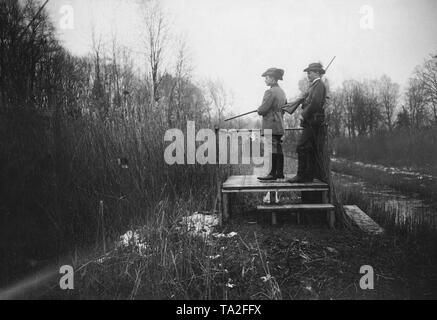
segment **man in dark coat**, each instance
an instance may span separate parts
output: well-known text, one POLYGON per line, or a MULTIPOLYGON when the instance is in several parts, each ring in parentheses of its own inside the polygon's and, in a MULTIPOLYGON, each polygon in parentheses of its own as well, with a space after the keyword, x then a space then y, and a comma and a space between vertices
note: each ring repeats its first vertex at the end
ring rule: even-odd
POLYGON ((310 83, 310 87, 308 93, 304 95, 302 106, 302 117, 301 124, 303 130, 297 144, 298 166, 297 175, 287 181, 293 183, 312 182, 314 178, 320 179, 320 171, 322 158, 320 152, 320 139, 323 139, 323 127, 325 120, 325 116, 324 105, 326 101, 326 87, 321 79, 325 71, 320 63, 312 63, 303 72, 307 72, 307 76, 310 83))
POLYGON ((286 102, 286 96, 283 90, 278 86, 278 80, 283 80, 284 71, 281 69, 271 68, 262 74, 262 77, 265 77, 265 84, 271 87, 265 92, 261 106, 258 109, 258 114, 262 116, 262 130, 268 129, 272 129, 272 164, 270 173, 266 176, 257 178, 262 181, 269 180, 284 179, 283 166, 284 168, 284 157, 282 149, 282 138, 284 134, 283 115, 282 109, 286 102))

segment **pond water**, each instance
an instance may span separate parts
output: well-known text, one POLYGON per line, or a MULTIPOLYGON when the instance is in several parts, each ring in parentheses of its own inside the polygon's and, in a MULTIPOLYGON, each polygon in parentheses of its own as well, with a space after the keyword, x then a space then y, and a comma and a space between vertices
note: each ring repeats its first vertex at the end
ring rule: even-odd
POLYGON ((406 195, 392 188, 385 186, 374 185, 359 178, 354 176, 333 172, 335 184, 340 192, 349 192, 357 194, 368 204, 367 210, 371 212, 384 212, 385 217, 373 217, 380 221, 389 221, 390 219, 398 225, 405 225, 410 229, 415 229, 419 226, 427 226, 433 229, 437 230, 437 202, 422 199, 417 195, 406 195))

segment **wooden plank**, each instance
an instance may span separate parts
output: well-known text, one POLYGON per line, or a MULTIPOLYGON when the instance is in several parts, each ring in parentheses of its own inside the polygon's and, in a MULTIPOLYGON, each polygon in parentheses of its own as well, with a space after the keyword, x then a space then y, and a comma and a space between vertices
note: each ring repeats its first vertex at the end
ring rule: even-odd
POLYGON ((259 181, 255 175, 249 176, 231 176, 224 182, 221 189, 225 192, 233 191, 244 192, 271 191, 269 190, 279 191, 277 190, 286 191, 329 191, 329 186, 325 183, 318 181, 307 183, 296 183, 292 184, 284 180, 270 181, 263 182, 259 181))
POLYGON ((379 226, 375 221, 366 214, 357 206, 353 205, 354 206, 344 206, 345 212, 349 219, 363 231, 369 234, 378 235, 384 233, 384 229, 379 226))
POLYGON ((282 211, 301 210, 331 210, 335 208, 334 205, 330 204, 280 204, 278 205, 261 205, 257 206, 257 209, 261 211, 282 211))
MULTIPOLYGON (((288 182, 284 179, 272 181, 259 181, 256 176, 247 176, 245 182, 244 187, 258 187, 262 188, 269 187, 281 187, 279 186, 292 188, 299 187, 309 187, 307 188, 316 187, 327 187, 329 186, 325 183, 318 181, 303 183, 290 183, 288 182)), ((230 187, 235 186, 239 186, 230 184, 230 187)))
POLYGON ((242 185, 244 180, 244 176, 230 176, 223 184, 223 186, 228 185, 230 186, 235 185, 242 185))
POLYGON ((303 191, 326 191, 326 189, 324 188, 317 189, 319 188, 307 189, 299 188, 295 189, 277 188, 262 189, 254 188, 242 188, 238 189, 222 189, 223 194, 224 193, 256 193, 277 192, 288 192, 292 191, 296 192, 303 191))

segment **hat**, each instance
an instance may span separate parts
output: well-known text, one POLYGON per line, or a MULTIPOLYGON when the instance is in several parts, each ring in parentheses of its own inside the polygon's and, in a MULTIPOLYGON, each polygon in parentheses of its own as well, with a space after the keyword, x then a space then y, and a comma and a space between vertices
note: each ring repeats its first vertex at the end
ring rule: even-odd
POLYGON ((278 80, 283 80, 284 70, 276 68, 270 68, 262 74, 262 77, 271 76, 278 80))
POLYGON ((303 71, 306 72, 311 71, 315 71, 321 73, 321 74, 325 74, 325 69, 324 71, 323 67, 321 63, 312 63, 303 71))

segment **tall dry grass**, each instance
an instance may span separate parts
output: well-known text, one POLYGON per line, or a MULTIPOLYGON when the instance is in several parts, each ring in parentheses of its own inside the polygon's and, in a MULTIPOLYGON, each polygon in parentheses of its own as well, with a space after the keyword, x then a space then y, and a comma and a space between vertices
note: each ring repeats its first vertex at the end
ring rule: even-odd
MULTIPOLYGON (((165 203, 167 212, 174 212, 181 203, 186 203, 196 210, 212 211, 216 194, 216 168, 212 165, 167 165, 164 160, 165 141, 164 134, 168 128, 161 110, 147 106, 139 118, 134 112, 126 117, 114 116, 103 119, 89 115, 73 119, 66 116, 60 121, 60 148, 54 148, 53 119, 40 119, 38 113, 26 111, 21 114, 1 115, 5 135, 0 138, 2 153, 1 159, 2 195, 0 202, 0 209, 2 225, 2 245, 0 252, 8 263, 2 266, 3 279, 13 279, 15 275, 25 271, 31 261, 43 262, 76 248, 101 247, 103 230, 108 242, 115 239, 133 225, 144 223, 157 215, 157 207, 165 203), (119 159, 127 160, 127 168, 120 165, 119 159)), ((196 123, 197 128, 214 128, 214 123, 203 120, 196 123)), ((224 176, 228 169, 225 165, 219 171, 224 176)), ((179 128, 185 131, 186 123, 180 123, 179 128)))

